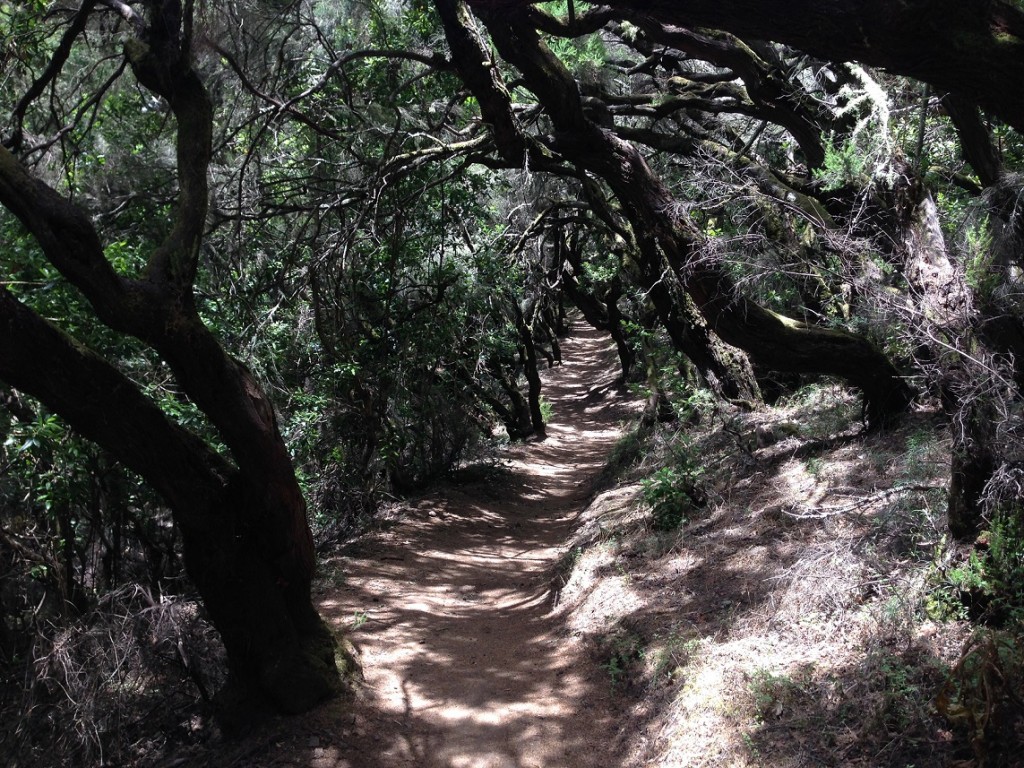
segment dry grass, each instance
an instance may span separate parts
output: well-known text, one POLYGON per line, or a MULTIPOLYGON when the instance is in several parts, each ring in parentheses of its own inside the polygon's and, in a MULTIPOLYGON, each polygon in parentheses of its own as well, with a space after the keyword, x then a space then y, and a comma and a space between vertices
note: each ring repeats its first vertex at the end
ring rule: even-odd
POLYGON ((156 600, 143 587, 128 586, 106 595, 90 613, 71 624, 38 635, 29 656, 0 689, 0 751, 11 768, 63 765, 110 765, 151 764, 181 744, 203 739, 215 730, 206 728, 206 708, 201 700, 220 685, 224 661, 222 648, 212 628, 202 619, 196 602, 184 600, 156 600))
MULTIPOLYGON (((561 607, 573 632, 588 637, 616 685, 626 680, 643 694, 619 737, 632 743, 632 765, 653 768, 720 766, 946 766, 971 755, 969 745, 936 710, 935 700, 970 633, 965 623, 930 621, 923 610, 934 560, 942 538, 949 442, 941 423, 929 413, 912 414, 895 431, 864 436, 858 428, 856 403, 836 387, 808 391, 787 407, 747 415, 720 411, 687 434, 688 450, 703 461, 710 506, 675 534, 655 534, 646 523, 637 482, 658 460, 625 473, 625 483, 597 496, 587 511, 563 590, 561 607)), ((662 434, 653 440, 665 461, 681 436, 662 434)))

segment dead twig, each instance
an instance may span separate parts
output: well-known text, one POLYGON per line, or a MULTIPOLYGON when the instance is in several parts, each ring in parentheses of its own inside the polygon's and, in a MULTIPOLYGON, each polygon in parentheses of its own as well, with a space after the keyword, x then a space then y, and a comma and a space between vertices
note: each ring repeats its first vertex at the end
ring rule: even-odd
POLYGON ((794 510, 783 510, 784 514, 791 518, 803 520, 814 520, 827 518, 850 513, 877 503, 886 501, 896 496, 906 493, 946 489, 946 485, 926 484, 908 484, 880 491, 840 507, 807 507, 800 505, 794 510))

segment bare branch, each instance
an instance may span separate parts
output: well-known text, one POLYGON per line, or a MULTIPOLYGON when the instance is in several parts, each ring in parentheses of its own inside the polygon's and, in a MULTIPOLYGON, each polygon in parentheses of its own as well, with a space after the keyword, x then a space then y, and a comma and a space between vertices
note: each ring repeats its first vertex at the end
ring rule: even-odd
POLYGON ((41 95, 49 83, 60 75, 76 40, 84 31, 90 15, 97 0, 84 0, 69 27, 64 34, 44 72, 33 82, 29 89, 16 105, 12 114, 13 130, 11 136, 4 140, 3 145, 15 152, 20 151, 23 141, 23 126, 25 114, 33 101, 41 95))

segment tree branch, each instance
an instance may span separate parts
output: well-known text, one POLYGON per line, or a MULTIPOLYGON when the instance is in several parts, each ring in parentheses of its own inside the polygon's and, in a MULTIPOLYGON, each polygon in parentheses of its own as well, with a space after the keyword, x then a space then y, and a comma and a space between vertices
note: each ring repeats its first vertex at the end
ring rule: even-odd
POLYGON ((169 287, 182 299, 191 292, 197 269, 199 252, 204 232, 209 199, 207 173, 212 154, 212 131, 213 109, 204 85, 192 67, 188 47, 181 30, 182 16, 179 4, 165 0, 159 13, 151 20, 144 39, 132 38, 125 47, 127 57, 139 82, 154 93, 166 99, 177 121, 176 157, 179 186, 178 204, 173 227, 161 246, 154 251, 147 264, 146 278, 158 285, 169 287))
POLYGON ((16 153, 20 150, 24 139, 23 130, 24 117, 30 105, 61 72, 70 54, 75 41, 84 31, 92 10, 97 0, 84 0, 69 28, 64 33, 45 70, 33 83, 17 104, 12 114, 13 133, 3 142, 4 146, 16 153))
POLYGON ((230 466, 196 437, 171 421, 133 382, 100 357, 86 349, 19 302, 0 285, 0 378, 17 388, 29 393, 67 420, 79 433, 103 446, 128 467, 145 477, 171 504, 185 523, 203 529, 205 518, 231 472, 230 466))
POLYGON ((677 206, 670 191, 633 146, 591 122, 585 114, 582 98, 575 79, 538 36, 524 13, 504 8, 502 12, 482 12, 482 17, 504 60, 516 66, 551 118, 556 130, 556 148, 569 160, 604 179, 619 198, 634 230, 655 246, 644 259, 644 266, 651 274, 658 271, 656 252, 662 253, 711 329, 726 342, 743 350, 771 370, 838 375, 864 391, 866 412, 871 423, 876 426, 908 406, 912 394, 891 364, 864 338, 851 333, 817 328, 770 311, 743 297, 721 264, 701 256, 703 236, 677 206))
MULTIPOLYGON (((906 0, 897 3, 884 0, 791 0, 784 4, 769 0, 604 0, 600 5, 684 27, 706 27, 725 30, 741 38, 766 39, 784 43, 826 60, 858 61, 933 84, 938 89, 966 96, 1024 133, 1024 93, 1019 84, 1024 81, 1024 10, 1010 0, 906 0)), ((496 0, 476 0, 475 6, 483 11, 498 6, 496 0)))

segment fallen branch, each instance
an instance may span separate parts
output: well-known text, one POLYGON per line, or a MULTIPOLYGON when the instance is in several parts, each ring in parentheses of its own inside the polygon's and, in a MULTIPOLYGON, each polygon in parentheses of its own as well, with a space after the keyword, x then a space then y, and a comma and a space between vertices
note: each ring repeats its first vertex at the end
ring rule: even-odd
POLYGON ((876 503, 886 501, 894 497, 905 493, 938 490, 945 490, 947 486, 928 484, 909 484, 883 490, 857 500, 850 504, 839 507, 804 507, 795 504, 796 511, 783 510, 784 514, 794 519, 807 520, 821 519, 853 512, 876 503))

